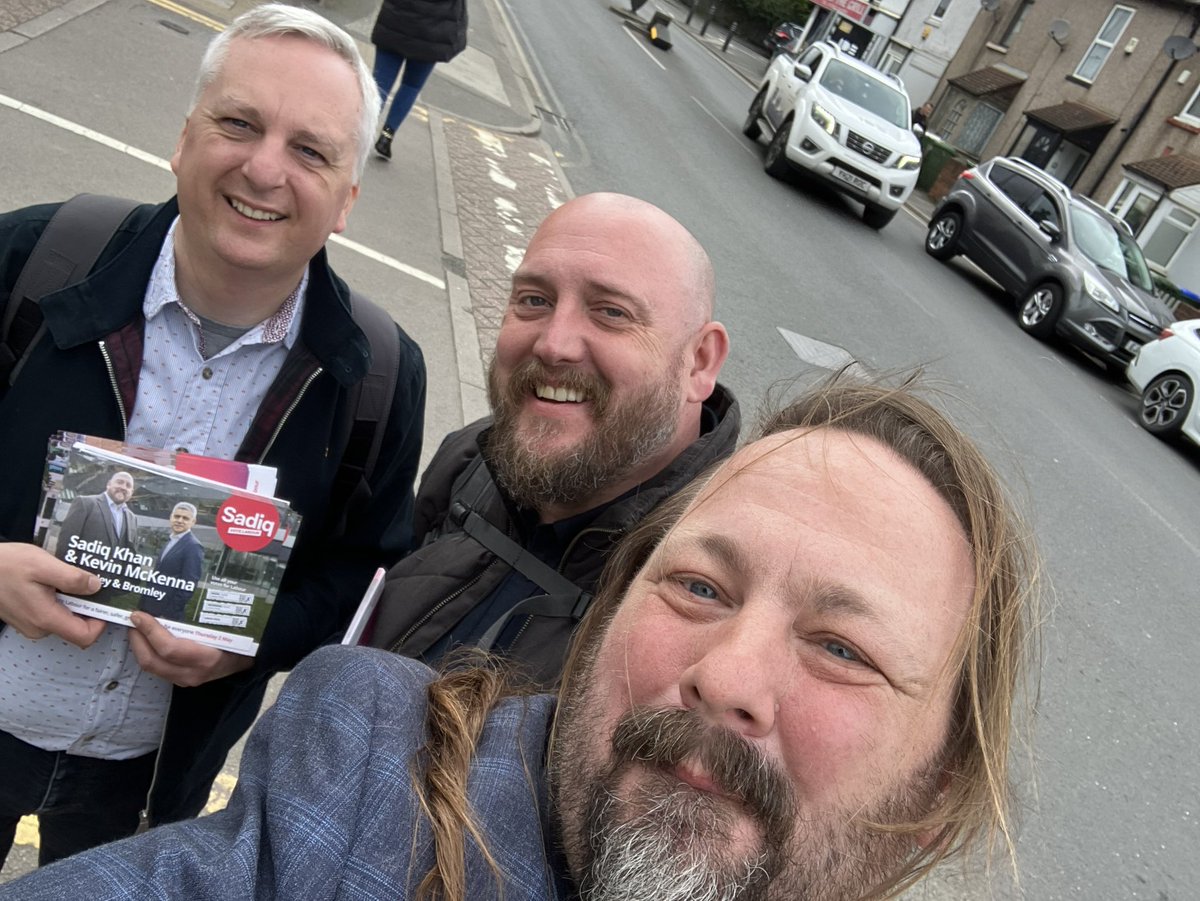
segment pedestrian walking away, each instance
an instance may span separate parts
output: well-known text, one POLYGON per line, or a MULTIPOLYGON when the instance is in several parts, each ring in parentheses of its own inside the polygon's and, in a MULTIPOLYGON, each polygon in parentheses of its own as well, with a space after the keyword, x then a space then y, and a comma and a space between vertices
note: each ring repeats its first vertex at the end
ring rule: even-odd
POLYGON ((373 73, 385 111, 384 125, 374 148, 378 155, 390 161, 392 142, 396 131, 407 116, 436 63, 450 61, 465 48, 467 40, 467 0, 384 0, 371 35, 376 51, 373 73), (399 74, 400 84, 390 107, 386 104, 399 74))

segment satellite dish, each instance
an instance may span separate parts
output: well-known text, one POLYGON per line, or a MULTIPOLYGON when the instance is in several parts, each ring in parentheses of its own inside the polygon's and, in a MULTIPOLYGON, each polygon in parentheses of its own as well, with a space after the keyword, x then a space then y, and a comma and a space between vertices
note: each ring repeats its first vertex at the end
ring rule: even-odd
POLYGON ((1070 25, 1066 20, 1059 19, 1053 21, 1049 28, 1049 36, 1057 43, 1061 45, 1070 33, 1070 25))
POLYGON ((1000 0, 980 0, 980 5, 984 11, 994 11, 999 5, 1000 0))
POLYGON ((1188 58, 1195 54, 1198 48, 1190 39, 1182 35, 1173 35, 1166 40, 1163 46, 1163 52, 1174 60, 1183 60, 1188 58))

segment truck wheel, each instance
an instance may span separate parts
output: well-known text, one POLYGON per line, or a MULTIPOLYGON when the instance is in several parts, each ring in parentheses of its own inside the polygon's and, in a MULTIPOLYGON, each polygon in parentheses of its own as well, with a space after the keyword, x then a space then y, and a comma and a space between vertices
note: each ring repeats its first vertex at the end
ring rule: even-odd
POLYGON ((788 117, 779 126, 768 145, 764 159, 764 170, 771 176, 778 179, 783 179, 790 173, 791 167, 786 155, 786 146, 792 123, 792 118, 788 117))
POLYGON ((762 110, 768 88, 764 85, 752 101, 742 131, 745 136, 756 141, 761 136, 761 126, 759 120, 762 115, 762 110))

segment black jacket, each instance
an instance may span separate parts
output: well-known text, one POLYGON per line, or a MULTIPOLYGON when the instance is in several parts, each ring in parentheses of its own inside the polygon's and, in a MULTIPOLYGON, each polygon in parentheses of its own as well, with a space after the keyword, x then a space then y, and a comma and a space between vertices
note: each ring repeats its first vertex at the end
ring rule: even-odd
MULTIPOLYGON (((328 267, 324 249, 312 260, 300 335, 256 415, 236 459, 275 465, 279 473, 277 492, 303 516, 299 537, 252 669, 196 688, 174 690, 149 809, 152 822, 195 816, 202 806, 228 751, 255 718, 269 676, 297 662, 346 625, 375 567, 397 560, 411 545, 412 494, 423 431, 425 372, 420 348, 401 330, 401 368, 387 428, 386 450, 373 475, 371 496, 348 512, 346 529, 338 534, 332 522, 340 511, 330 492, 348 434, 347 389, 367 373, 370 355, 367 338, 350 315, 348 288, 328 267)), ((48 327, 12 388, 0 386, 0 541, 31 541, 49 435, 57 429, 123 439, 136 394, 142 356, 142 305, 148 280, 178 206, 174 200, 162 205, 138 207, 119 230, 86 280, 45 297, 39 305, 48 327)), ((41 205, 0 215, 0 313, 8 302, 18 274, 58 205, 41 205)))
MULTIPOLYGON (((371 645, 418 658, 451 632, 472 607, 487 599, 511 568, 463 531, 458 520, 448 515, 455 501, 463 500, 463 475, 485 445, 490 419, 484 418, 447 437, 422 476, 414 523, 415 540, 422 545, 389 571, 371 635, 371 645)), ((660 502, 735 449, 740 429, 740 411, 732 393, 719 384, 705 404, 707 421, 712 425, 667 467, 626 496, 612 503, 573 538, 556 569, 585 592, 593 593, 608 555, 625 533, 660 502)), ((506 652, 526 666, 537 682, 549 686, 559 677, 569 638, 577 619, 530 616, 506 652)), ((469 504, 480 515, 519 544, 525 542, 510 501, 491 479, 482 498, 469 504)))
POLYGON ((465 48, 467 41, 467 0, 384 0, 371 35, 371 41, 375 46, 399 55, 416 60, 436 63, 449 61, 465 48))

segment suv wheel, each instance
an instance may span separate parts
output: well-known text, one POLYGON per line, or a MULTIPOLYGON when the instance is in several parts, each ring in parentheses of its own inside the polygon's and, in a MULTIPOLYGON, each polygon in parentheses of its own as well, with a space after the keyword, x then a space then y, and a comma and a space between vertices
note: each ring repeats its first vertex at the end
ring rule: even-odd
POLYGON ((1053 336, 1062 305, 1062 289, 1054 282, 1045 282, 1033 288, 1022 303, 1018 313, 1019 324, 1028 333, 1041 340, 1048 340, 1053 336))
POLYGON ((879 230, 883 228, 892 221, 897 211, 893 209, 889 209, 868 203, 866 205, 862 216, 864 223, 872 229, 879 230))
POLYGON ((928 254, 938 260, 946 261, 957 253, 957 248, 962 226, 962 216, 955 210, 946 210, 939 215, 930 223, 925 242, 925 249, 928 254))
POLYGON ((779 126, 768 145, 764 159, 764 170, 771 176, 778 179, 784 179, 790 172, 790 166, 786 154, 786 146, 792 123, 792 118, 788 117, 779 126))
POLYGON ((753 99, 748 112, 747 117, 742 129, 744 136, 756 141, 761 136, 761 127, 759 121, 762 115, 762 110, 768 88, 764 86, 753 99))
POLYGON ((1159 376, 1150 383, 1141 396, 1140 422, 1152 434, 1165 439, 1178 435, 1193 403, 1194 389, 1190 381, 1184 376, 1172 372, 1159 376))

